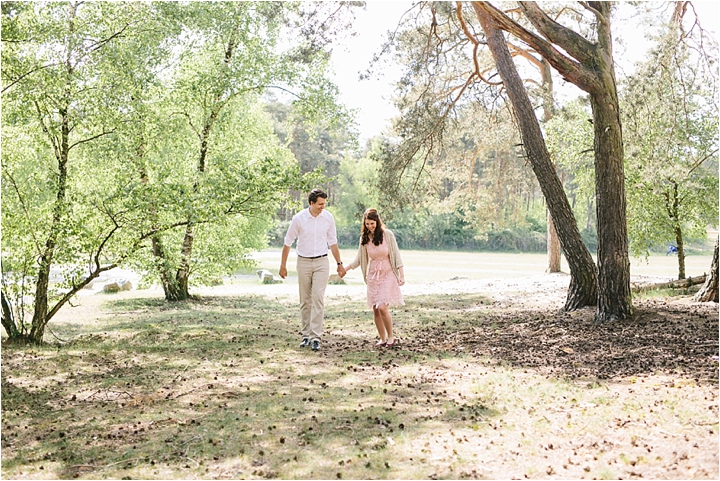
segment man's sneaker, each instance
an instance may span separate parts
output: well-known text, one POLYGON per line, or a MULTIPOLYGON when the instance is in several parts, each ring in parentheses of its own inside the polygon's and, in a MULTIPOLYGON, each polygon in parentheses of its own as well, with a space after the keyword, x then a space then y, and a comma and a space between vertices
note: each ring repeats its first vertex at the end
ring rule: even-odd
POLYGON ((314 351, 318 351, 320 347, 320 344, 318 340, 313 340, 312 343, 312 350, 314 351))
POLYGON ((302 342, 301 342, 299 347, 304 348, 304 347, 308 347, 310 345, 310 341, 309 338, 303 338, 302 342))

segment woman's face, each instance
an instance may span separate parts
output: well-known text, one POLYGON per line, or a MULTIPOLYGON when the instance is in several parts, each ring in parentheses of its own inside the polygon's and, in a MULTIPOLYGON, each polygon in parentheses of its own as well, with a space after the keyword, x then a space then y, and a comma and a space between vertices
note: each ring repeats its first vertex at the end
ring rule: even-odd
POLYGON ((370 233, 374 233, 377 223, 375 220, 366 219, 365 222, 365 227, 370 233))

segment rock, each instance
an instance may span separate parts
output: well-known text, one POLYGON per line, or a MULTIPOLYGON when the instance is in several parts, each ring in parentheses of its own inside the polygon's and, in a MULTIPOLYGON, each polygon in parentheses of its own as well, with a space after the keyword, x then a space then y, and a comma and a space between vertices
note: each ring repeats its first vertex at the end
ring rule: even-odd
POLYGON ((335 285, 345 285, 346 283, 339 275, 335 274, 331 275, 328 280, 328 284, 335 285))
POLYGON ((280 280, 274 279, 273 275, 270 271, 266 270, 262 269, 264 270, 258 270, 257 273, 260 279, 263 284, 273 284, 282 283, 282 281, 280 280))
POLYGON ((120 279, 121 280, 116 280, 106 283, 103 287, 103 292, 108 293, 116 293, 122 291, 130 291, 133 287, 131 282, 126 280, 120 279))
POLYGON ((108 293, 116 293, 120 291, 120 286, 118 282, 108 282, 110 283, 106 283, 103 287, 103 292, 108 293))

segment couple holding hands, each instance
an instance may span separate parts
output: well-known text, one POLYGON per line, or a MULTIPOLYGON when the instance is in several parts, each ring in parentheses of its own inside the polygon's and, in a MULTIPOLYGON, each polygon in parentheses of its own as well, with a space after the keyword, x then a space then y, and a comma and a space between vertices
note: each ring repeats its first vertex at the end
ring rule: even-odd
POLYGON ((404 285, 403 265, 396 240, 392 232, 384 227, 376 209, 369 209, 364 212, 358 252, 354 261, 347 265, 343 265, 337 243, 337 234, 334 219, 331 213, 325 210, 327 194, 319 189, 315 189, 308 195, 309 207, 294 216, 284 239, 279 274, 284 280, 287 275, 286 263, 292 244, 297 240, 296 246, 302 338, 301 347, 310 347, 316 351, 320 349, 320 339, 323 333, 324 311, 324 295, 329 276, 328 248, 336 261, 338 275, 343 278, 348 270, 360 267, 367 286, 367 304, 373 311, 374 320, 379 336, 378 347, 395 347, 399 341, 394 337, 392 317, 388 307, 404 305, 400 286, 404 285))

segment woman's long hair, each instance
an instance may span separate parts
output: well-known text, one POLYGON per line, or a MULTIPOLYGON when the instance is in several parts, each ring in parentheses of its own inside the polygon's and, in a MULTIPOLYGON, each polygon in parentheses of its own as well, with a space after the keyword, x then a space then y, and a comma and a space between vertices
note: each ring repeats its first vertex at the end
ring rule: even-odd
POLYGON ((370 240, 370 231, 366 228, 365 223, 366 220, 371 220, 376 222, 376 226, 372 240, 373 244, 376 246, 380 245, 383 241, 383 224, 376 209, 371 208, 366 210, 363 216, 363 220, 361 230, 361 245, 366 245, 370 240))

